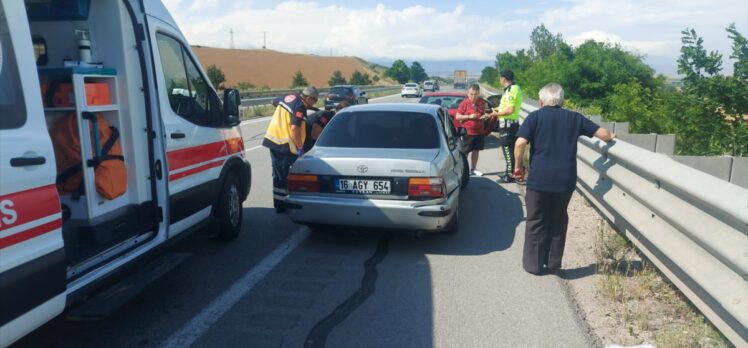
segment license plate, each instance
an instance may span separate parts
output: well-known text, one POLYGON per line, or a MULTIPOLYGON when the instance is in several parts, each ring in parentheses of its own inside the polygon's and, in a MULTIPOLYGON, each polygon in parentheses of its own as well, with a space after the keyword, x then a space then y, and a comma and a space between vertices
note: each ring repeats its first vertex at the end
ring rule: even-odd
POLYGON ((338 179, 336 182, 336 191, 339 192, 351 193, 370 194, 390 194, 391 190, 391 184, 389 180, 373 180, 351 179, 338 179))

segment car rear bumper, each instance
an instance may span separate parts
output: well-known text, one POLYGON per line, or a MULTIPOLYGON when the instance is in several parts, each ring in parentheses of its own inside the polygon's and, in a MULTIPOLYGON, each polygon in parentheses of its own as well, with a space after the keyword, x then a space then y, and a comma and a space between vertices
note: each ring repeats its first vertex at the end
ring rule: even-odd
POLYGON ((287 212, 294 222, 305 224, 321 224, 356 227, 411 230, 431 232, 437 232, 445 230, 458 207, 459 195, 459 190, 456 190, 445 200, 427 202, 329 197, 298 195, 290 195, 286 200, 287 212))

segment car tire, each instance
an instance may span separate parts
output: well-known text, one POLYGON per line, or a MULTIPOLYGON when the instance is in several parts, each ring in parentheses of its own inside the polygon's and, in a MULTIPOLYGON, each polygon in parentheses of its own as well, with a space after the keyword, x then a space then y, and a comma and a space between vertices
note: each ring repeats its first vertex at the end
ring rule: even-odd
POLYGON ((458 209, 450 220, 445 230, 444 229, 444 233, 452 235, 452 234, 456 234, 459 230, 459 207, 458 209))
POLYGON ((463 165, 462 176, 460 184, 460 188, 464 188, 468 185, 470 177, 469 166, 466 155, 461 155, 463 165))
POLYGON ((235 173, 229 173, 225 179, 218 200, 214 206, 214 212, 213 216, 218 220, 219 229, 214 238, 221 241, 230 241, 236 239, 241 229, 243 215, 243 211, 241 197, 241 188, 239 182, 235 173))

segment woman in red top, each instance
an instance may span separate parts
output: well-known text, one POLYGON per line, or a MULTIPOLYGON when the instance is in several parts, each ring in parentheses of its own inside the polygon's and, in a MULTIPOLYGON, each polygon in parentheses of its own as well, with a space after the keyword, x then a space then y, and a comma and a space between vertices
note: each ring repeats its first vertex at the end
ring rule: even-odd
POLYGON ((456 118, 467 131, 467 135, 463 140, 463 151, 465 154, 470 153, 470 171, 471 175, 483 175, 476 168, 479 156, 479 151, 484 149, 485 140, 484 131, 484 120, 488 117, 484 115, 487 108, 485 101, 479 98, 480 92, 480 87, 476 84, 472 84, 468 90, 468 97, 461 102, 457 110, 456 118))

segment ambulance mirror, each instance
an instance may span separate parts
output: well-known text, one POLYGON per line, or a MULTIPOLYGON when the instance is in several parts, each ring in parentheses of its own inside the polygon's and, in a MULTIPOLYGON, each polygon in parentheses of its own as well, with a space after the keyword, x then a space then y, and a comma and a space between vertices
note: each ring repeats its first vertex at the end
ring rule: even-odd
POLYGON ((226 116, 227 126, 233 126, 238 125, 240 121, 240 114, 239 107, 241 104, 240 92, 236 89, 225 89, 224 92, 224 103, 223 101, 224 115, 226 116))

